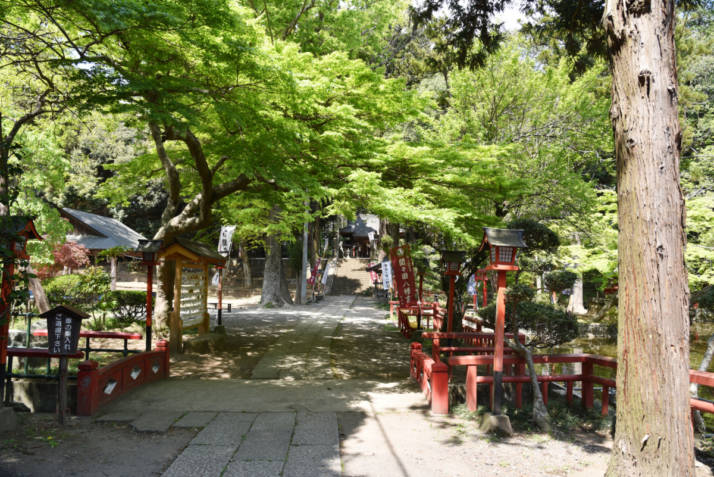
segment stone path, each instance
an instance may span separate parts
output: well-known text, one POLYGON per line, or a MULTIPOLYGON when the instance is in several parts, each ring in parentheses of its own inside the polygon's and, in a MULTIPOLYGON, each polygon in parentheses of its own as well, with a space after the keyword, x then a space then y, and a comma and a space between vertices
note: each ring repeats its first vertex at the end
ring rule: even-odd
POLYGON ((168 379, 137 390, 107 406, 97 421, 127 423, 137 431, 169 435, 179 429, 195 431, 194 437, 163 470, 163 476, 393 476, 452 476, 499 475, 507 476, 588 475, 590 469, 604 469, 609 453, 606 438, 595 436, 564 440, 538 435, 496 440, 479 432, 474 422, 454 417, 431 417, 425 399, 408 377, 408 343, 384 318, 387 312, 376 307, 370 299, 351 296, 329 296, 318 304, 271 310, 248 308, 223 315, 228 333, 249 338, 274 323, 276 338, 256 363, 250 379, 217 379, 201 376, 168 379))

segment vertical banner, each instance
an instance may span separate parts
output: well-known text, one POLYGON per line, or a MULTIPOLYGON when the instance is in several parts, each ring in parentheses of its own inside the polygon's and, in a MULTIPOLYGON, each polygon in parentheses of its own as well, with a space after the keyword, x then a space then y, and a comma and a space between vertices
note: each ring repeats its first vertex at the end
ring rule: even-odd
POLYGON ((224 257, 228 257, 230 253, 232 244, 232 240, 233 234, 236 228, 235 224, 230 226, 222 226, 218 245, 218 253, 224 257))
POLYGON ((389 290, 392 286, 392 272, 391 263, 388 261, 383 261, 382 264, 382 278, 383 286, 384 290, 389 290))
POLYGON ((415 285, 414 272, 413 266, 411 258, 409 244, 391 249, 390 256, 395 281, 397 285, 397 289, 400 303, 403 306, 409 303, 418 303, 418 291, 415 285))
POLYGON ((467 291, 471 296, 476 295, 477 291, 476 290, 476 285, 475 274, 472 274, 469 278, 467 285, 467 291))

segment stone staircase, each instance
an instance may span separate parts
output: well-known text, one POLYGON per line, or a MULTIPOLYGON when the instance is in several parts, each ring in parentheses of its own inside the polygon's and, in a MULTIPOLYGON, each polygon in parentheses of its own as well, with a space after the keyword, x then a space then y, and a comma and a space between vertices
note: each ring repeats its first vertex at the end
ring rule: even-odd
POLYGON ((373 286, 366 268, 370 262, 370 259, 354 258, 344 258, 339 260, 331 290, 329 295, 350 295, 357 294, 369 289, 373 286))

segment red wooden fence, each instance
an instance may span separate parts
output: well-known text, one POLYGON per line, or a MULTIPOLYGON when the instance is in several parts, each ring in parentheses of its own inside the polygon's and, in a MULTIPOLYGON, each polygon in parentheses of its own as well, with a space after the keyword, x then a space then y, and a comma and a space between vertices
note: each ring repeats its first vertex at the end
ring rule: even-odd
MULTIPOLYGON (((444 363, 424 353, 420 343, 411 343, 410 374, 419 384, 431 406, 432 413, 445 414, 449 412, 448 391, 448 382, 451 366, 467 366, 466 385, 466 401, 469 411, 475 411, 477 407, 477 388, 479 383, 487 383, 492 386, 494 376, 486 375, 478 375, 478 365, 492 366, 494 355, 478 355, 450 356, 444 363)), ((609 408, 609 389, 617 387, 614 379, 600 376, 595 373, 595 366, 616 369, 618 364, 614 358, 588 354, 558 354, 556 355, 533 355, 534 364, 557 363, 582 363, 582 372, 578 374, 538 375, 538 381, 542 387, 544 400, 547 405, 548 387, 549 382, 563 382, 566 386, 566 398, 569 403, 573 401, 573 382, 580 382, 582 387, 581 401, 584 408, 591 409, 594 405, 594 384, 602 385, 601 400, 601 415, 607 415, 609 408)), ((504 356, 504 366, 515 368, 515 373, 503 376, 503 383, 516 383, 515 406, 522 407, 522 383, 530 383, 530 377, 526 372, 526 361, 516 356, 504 356)), ((714 373, 690 370, 690 382, 714 388, 714 373)), ((705 400, 691 398, 690 405, 693 410, 714 413, 714 404, 705 400)))
POLYGON ((162 340, 157 343, 155 351, 145 352, 133 355, 112 363, 102 368, 98 368, 98 362, 91 360, 79 363, 77 402, 77 415, 88 416, 94 414, 101 406, 111 401, 122 394, 138 386, 170 376, 168 341, 162 340))

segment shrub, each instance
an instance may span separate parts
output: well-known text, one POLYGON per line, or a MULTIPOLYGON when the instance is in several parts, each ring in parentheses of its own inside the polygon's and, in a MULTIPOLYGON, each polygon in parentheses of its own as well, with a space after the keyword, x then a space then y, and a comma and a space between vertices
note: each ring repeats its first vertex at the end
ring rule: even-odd
POLYGON ((84 273, 65 275, 53 278, 47 281, 44 288, 50 302, 54 306, 66 304, 80 309, 93 315, 98 311, 105 311, 112 306, 110 291, 110 276, 100 267, 89 267, 84 273))
POLYGON ((55 262, 57 264, 70 269, 76 269, 89 264, 89 250, 82 245, 72 242, 67 242, 56 247, 53 251, 55 262))
POLYGON ((577 278, 577 274, 573 272, 565 270, 551 272, 545 275, 545 284, 548 289, 557 293, 560 293, 573 286, 577 278))
POLYGON ((113 310, 115 318, 122 324, 127 324, 145 317, 146 303, 146 292, 130 290, 112 291, 115 304, 113 310))

